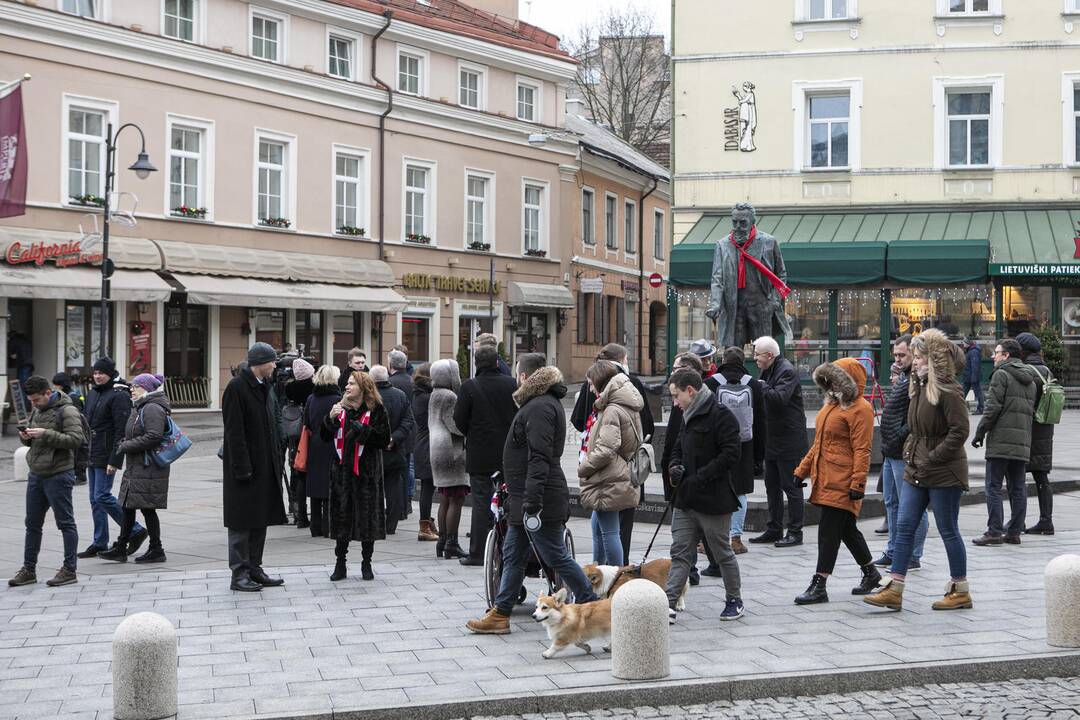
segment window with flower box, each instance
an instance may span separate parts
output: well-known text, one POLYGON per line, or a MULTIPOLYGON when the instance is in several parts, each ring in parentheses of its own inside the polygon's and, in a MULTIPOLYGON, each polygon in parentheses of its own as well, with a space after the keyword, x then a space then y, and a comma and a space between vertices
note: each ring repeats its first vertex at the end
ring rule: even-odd
POLYGON ((335 149, 334 162, 334 230, 338 234, 354 236, 365 236, 367 232, 367 198, 368 156, 366 151, 343 149, 335 149))
POLYGON ((435 162, 407 159, 403 162, 403 198, 402 207, 403 211, 402 228, 405 242, 421 244, 431 244, 435 226, 435 162))
POLYGON ((255 223, 262 226, 283 229, 291 228, 294 221, 296 189, 296 140, 295 136, 264 130, 256 130, 255 153, 255 223))
MULTIPOLYGON (((62 121, 65 133, 64 141, 61 147, 61 160, 63 171, 63 185, 60 196, 64 202, 77 205, 104 206, 106 155, 106 138, 109 126, 118 127, 119 108, 115 102, 64 94, 62 101, 62 121)), ((123 183, 122 175, 117 175, 118 185, 123 183)))
POLYGON ((465 244, 468 249, 483 251, 490 251, 492 246, 493 216, 494 210, 492 196, 494 175, 488 172, 472 170, 466 170, 465 183, 465 244))
POLYGON ((546 203, 547 185, 537 181, 525 181, 523 185, 523 247, 525 253, 538 253, 548 245, 547 236, 546 203))
POLYGON ((186 124, 181 120, 174 122, 170 120, 168 157, 169 165, 169 197, 168 206, 172 215, 200 219, 205 219, 209 202, 205 186, 207 175, 206 165, 208 148, 206 127, 186 124))

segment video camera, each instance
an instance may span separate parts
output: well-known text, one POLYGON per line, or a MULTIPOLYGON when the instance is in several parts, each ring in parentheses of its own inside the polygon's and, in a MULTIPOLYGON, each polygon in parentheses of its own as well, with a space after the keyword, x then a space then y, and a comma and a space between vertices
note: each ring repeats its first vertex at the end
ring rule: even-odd
POLYGON ((315 366, 315 357, 302 354, 303 347, 299 353, 295 350, 279 353, 276 363, 273 379, 274 384, 286 384, 294 379, 292 365, 298 359, 303 359, 315 366))

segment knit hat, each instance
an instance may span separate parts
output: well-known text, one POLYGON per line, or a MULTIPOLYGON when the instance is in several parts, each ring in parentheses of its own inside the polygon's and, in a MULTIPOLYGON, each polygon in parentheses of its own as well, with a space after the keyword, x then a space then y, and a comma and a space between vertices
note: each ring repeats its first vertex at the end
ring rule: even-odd
POLYGON ((1033 334, 1028 332, 1018 334, 1015 339, 1020 346, 1023 352, 1028 354, 1041 352, 1041 341, 1033 334))
POLYGON ((247 361, 249 366, 255 366, 277 361, 277 354, 272 346, 264 342, 255 342, 249 349, 247 356, 247 361))
POLYGON ((152 392, 160 388, 163 384, 164 379, 161 375, 157 375, 148 373, 142 373, 134 378, 131 382, 132 386, 137 386, 148 392, 152 392))
POLYGON ((313 378, 315 370, 311 364, 302 358, 298 358, 292 362, 293 375, 296 380, 300 381, 313 378))
POLYGON ((92 366, 93 371, 98 371, 108 375, 111 377, 116 374, 116 366, 114 361, 110 358, 106 357, 101 357, 92 366))
POLYGON ((65 372, 62 371, 55 374, 52 378, 52 383, 53 385, 67 388, 71 386, 72 382, 70 376, 65 372))

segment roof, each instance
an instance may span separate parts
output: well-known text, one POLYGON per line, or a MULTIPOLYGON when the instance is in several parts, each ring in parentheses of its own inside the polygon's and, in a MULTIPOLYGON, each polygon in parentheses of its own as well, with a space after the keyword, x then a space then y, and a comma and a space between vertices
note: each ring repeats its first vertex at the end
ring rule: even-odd
POLYGON ((653 176, 660 180, 668 181, 670 178, 669 171, 607 129, 581 116, 568 113, 565 117, 567 130, 579 134, 581 138, 580 142, 589 150, 597 154, 606 156, 630 166, 642 174, 653 176))
POLYGON ((429 0, 425 3, 418 0, 325 0, 328 2, 382 15, 387 10, 393 11, 395 19, 455 34, 468 36, 525 51, 539 53, 572 63, 576 62, 572 56, 560 49, 558 36, 523 21, 503 17, 474 8, 459 0, 429 0))

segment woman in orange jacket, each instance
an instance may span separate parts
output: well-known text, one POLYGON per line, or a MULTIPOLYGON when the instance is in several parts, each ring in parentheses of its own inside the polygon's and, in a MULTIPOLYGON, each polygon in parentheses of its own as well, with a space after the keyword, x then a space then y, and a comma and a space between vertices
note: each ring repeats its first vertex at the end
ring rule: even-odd
POLYGON ((874 423, 873 409, 863 396, 867 375, 864 366, 855 358, 844 358, 834 362, 822 364, 813 372, 813 379, 822 391, 825 401, 816 418, 814 444, 794 473, 798 481, 812 480, 810 503, 820 507, 817 571, 806 591, 794 600, 799 605, 828 602, 826 583, 834 568, 841 542, 845 544, 863 571, 862 582, 851 591, 855 595, 865 595, 873 592, 881 578, 865 540, 856 525, 869 473, 874 423))

